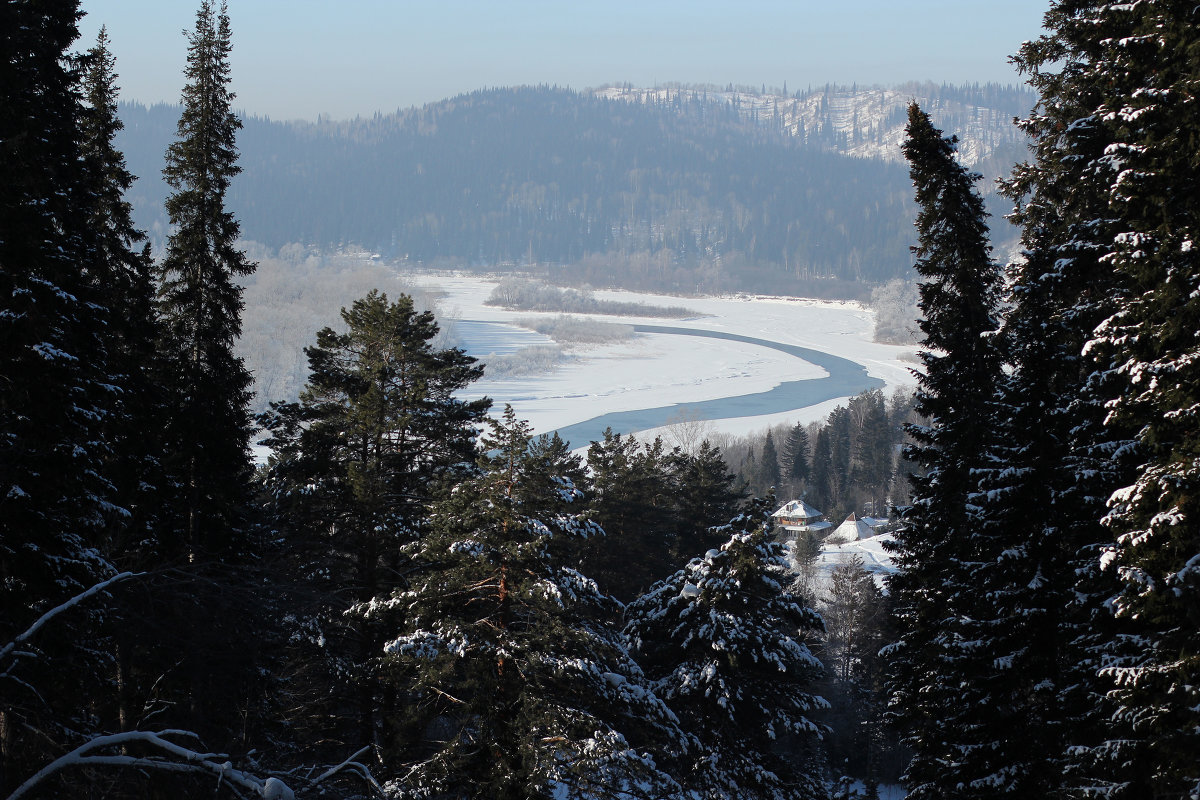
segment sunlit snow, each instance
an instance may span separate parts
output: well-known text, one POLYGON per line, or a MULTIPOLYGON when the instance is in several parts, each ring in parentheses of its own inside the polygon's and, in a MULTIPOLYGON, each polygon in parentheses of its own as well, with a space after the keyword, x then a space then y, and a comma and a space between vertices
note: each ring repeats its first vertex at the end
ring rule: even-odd
MULTIPOLYGON (((823 377, 824 370, 784 353, 745 343, 665 335, 640 334, 629 340, 574 350, 573 357, 547 374, 505 379, 484 379, 471 386, 471 396, 488 395, 500 409, 508 402, 539 434, 608 413, 735 396, 768 390, 782 382, 823 377)), ((817 301, 773 296, 676 297, 621 291, 595 291, 595 297, 662 306, 684 306, 697 312, 695 318, 668 320, 652 317, 582 316, 605 322, 660 324, 736 334, 817 350, 850 359, 884 382, 888 393, 896 386, 912 386, 912 348, 872 342, 873 312, 859 304, 817 301)), ((507 322, 539 316, 535 312, 507 310, 483 304, 497 282, 470 274, 405 274, 405 282, 445 293, 438 313, 448 319, 507 322)), ((716 420, 705 424, 705 431, 744 435, 777 424, 816 421, 848 397, 814 405, 765 415, 716 420)))

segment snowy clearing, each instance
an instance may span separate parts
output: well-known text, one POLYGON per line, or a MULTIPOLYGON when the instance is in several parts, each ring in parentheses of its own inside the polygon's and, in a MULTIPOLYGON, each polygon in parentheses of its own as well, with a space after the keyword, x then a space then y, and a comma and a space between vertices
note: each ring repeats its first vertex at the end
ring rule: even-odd
MULTIPOLYGON (((825 370, 785 353, 745 343, 673 335, 639 334, 626 341, 570 349, 573 357, 547 374, 505 379, 483 379, 472 386, 471 396, 491 396, 498 411, 508 402, 540 434, 610 413, 730 397, 765 391, 784 382, 824 377, 825 370)), ((897 386, 912 386, 912 347, 872 342, 873 312, 858 304, 766 296, 678 297, 623 291, 594 291, 597 298, 664 306, 685 306, 698 312, 695 318, 666 321, 658 318, 573 315, 610 323, 659 324, 735 334, 816 350, 854 361, 884 383, 888 394, 897 386)), ((539 316, 560 316, 549 312, 511 311, 483 304, 498 281, 467 274, 404 273, 405 282, 445 294, 439 303, 441 316, 452 319, 507 323, 539 316)), ((771 425, 819 420, 847 397, 769 414, 728 418, 710 421, 711 431, 743 436, 771 425)))

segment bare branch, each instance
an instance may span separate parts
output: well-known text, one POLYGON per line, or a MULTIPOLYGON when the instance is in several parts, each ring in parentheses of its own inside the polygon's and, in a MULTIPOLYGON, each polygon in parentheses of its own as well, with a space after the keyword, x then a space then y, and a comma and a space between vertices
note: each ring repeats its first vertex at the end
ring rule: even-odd
POLYGON ((280 800, 294 800, 294 792, 277 778, 262 779, 233 768, 229 761, 217 762, 224 757, 214 753, 201 753, 170 741, 165 736, 196 738, 192 732, 179 730, 166 730, 161 732, 133 731, 95 737, 45 766, 19 786, 6 800, 18 800, 47 778, 68 767, 81 766, 129 766, 176 772, 194 772, 215 775, 218 779, 218 786, 225 785, 235 794, 244 797, 242 791, 249 792, 252 796, 280 800), (92 753, 96 750, 127 745, 133 743, 141 743, 163 751, 174 759, 92 753))
POLYGON ((115 583, 133 577, 139 577, 145 573, 123 572, 97 584, 78 594, 45 613, 27 629, 10 642, 0 649, 0 660, 4 659, 20 644, 26 641, 38 632, 41 628, 55 617, 88 598, 106 589, 115 583))
POLYGON ((370 744, 363 747, 340 764, 329 769, 312 781, 313 786, 345 769, 349 769, 359 773, 363 779, 367 781, 372 788, 382 796, 383 789, 374 778, 369 769, 356 759, 370 749, 370 744))

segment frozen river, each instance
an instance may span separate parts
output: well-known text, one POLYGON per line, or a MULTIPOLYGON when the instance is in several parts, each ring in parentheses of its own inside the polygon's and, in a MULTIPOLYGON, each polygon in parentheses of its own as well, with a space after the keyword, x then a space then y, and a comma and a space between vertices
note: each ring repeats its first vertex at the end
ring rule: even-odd
MULTIPOLYGON (((621 434, 635 433, 667 425, 686 414, 690 418, 711 421, 786 413, 884 386, 884 381, 868 374, 866 367, 846 358, 809 348, 726 332, 671 326, 634 324, 635 333, 645 336, 683 336, 713 339, 771 349, 798 359, 795 373, 811 372, 814 365, 825 372, 825 376, 783 381, 769 390, 723 397, 695 400, 682 395, 673 404, 607 413, 555 429, 562 438, 577 448, 602 438, 607 427, 621 434)), ((470 355, 507 354, 529 345, 551 342, 548 337, 502 323, 473 320, 457 322, 460 344, 470 355)))
MULTIPOLYGON (((570 315, 576 318, 633 327, 634 335, 594 344, 562 343, 563 358, 549 370, 535 373, 486 376, 462 390, 460 397, 491 397, 496 415, 509 403, 537 434, 558 431, 579 448, 601 435, 606 427, 653 437, 675 423, 704 419, 705 435, 746 436, 771 426, 823 420, 835 406, 862 391, 880 386, 888 391, 913 384, 913 348, 872 342, 873 313, 862 305, 772 296, 677 297, 611 290, 595 290, 595 298, 642 305, 646 313, 639 316, 570 315), (691 315, 684 320, 654 316, 653 307, 684 306, 691 315)), ((412 273, 405 279, 439 297, 440 315, 451 323, 454 341, 474 356, 509 355, 529 346, 552 344, 550 339, 527 329, 533 320, 557 320, 561 313, 507 310, 486 303, 497 280, 475 275, 412 273)))
POLYGON ((601 439, 606 428, 621 433, 633 433, 663 426, 680 417, 683 412, 696 419, 717 420, 784 413, 885 386, 884 381, 870 376, 865 367, 845 358, 807 348, 724 332, 656 325, 634 325, 635 333, 701 337, 739 342, 780 351, 823 369, 828 373, 825 377, 786 381, 766 391, 698 401, 681 398, 681 402, 666 406, 611 413, 557 429, 560 436, 575 447, 601 439))

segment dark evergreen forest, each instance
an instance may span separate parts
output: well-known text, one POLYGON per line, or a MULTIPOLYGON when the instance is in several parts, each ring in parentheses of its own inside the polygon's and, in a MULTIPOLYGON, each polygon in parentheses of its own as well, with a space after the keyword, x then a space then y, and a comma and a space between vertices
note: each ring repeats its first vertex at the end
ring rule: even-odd
MULTIPOLYGON (((283 123, 248 117, 240 141, 242 171, 228 197, 247 238, 275 248, 294 241, 330 249, 352 244, 416 263, 489 268, 538 266, 560 282, 684 291, 736 289, 861 294, 860 282, 875 283, 909 275, 912 205, 903 167, 882 160, 851 157, 835 152, 841 140, 820 127, 801 137, 746 119, 735 106, 702 95, 661 104, 633 103, 548 87, 484 90, 420 108, 345 122, 283 123)), ((166 232, 157 162, 169 139, 178 108, 123 105, 121 146, 138 181, 130 197, 138 222, 155 236, 166 232)), ((1023 92, 993 87, 991 92, 943 87, 940 94, 1012 107, 1010 118, 1029 103, 1023 92)), ((993 163, 998 175, 1021 155, 1010 145, 993 163)))

